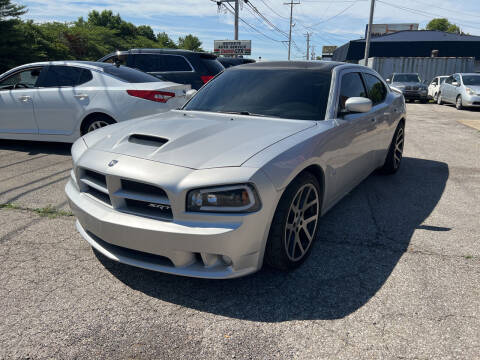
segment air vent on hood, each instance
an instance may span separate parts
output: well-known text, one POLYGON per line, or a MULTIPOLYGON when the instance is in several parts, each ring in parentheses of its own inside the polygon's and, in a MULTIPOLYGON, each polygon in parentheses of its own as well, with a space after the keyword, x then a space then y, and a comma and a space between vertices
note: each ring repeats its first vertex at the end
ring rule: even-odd
POLYGON ((154 136, 138 134, 130 135, 128 141, 131 143, 155 147, 160 147, 166 143, 168 142, 168 140, 164 138, 154 136))

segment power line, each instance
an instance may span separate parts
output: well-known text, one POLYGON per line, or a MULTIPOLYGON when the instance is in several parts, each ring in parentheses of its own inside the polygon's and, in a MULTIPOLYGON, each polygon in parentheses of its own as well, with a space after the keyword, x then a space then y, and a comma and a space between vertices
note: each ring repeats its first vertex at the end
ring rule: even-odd
MULTIPOLYGON (((252 29, 256 32, 260 34, 266 38, 272 41, 278 42, 282 43, 284 41, 275 39, 267 35, 261 31, 256 28, 252 25, 245 21, 243 18, 239 17, 239 20, 252 29)), ((226 10, 230 12, 233 16, 234 14, 234 9, 232 5, 228 4, 231 8, 230 10, 224 3, 224 5, 226 10)))
POLYGON ((265 23, 278 32, 287 37, 287 33, 279 28, 271 21, 265 16, 250 2, 250 1, 246 3, 248 7, 252 9, 254 13, 261 17, 261 18, 265 23))
POLYGON ((309 29, 313 29, 312 28, 324 23, 325 23, 339 16, 348 10, 356 4, 359 0, 354 0, 353 3, 352 3, 346 7, 341 11, 333 16, 325 20, 323 20, 315 24, 306 27, 309 29))
POLYGON ((265 0, 260 0, 268 9, 281 18, 288 20, 289 20, 289 17, 285 16, 284 16, 280 14, 271 7, 269 6, 265 0))

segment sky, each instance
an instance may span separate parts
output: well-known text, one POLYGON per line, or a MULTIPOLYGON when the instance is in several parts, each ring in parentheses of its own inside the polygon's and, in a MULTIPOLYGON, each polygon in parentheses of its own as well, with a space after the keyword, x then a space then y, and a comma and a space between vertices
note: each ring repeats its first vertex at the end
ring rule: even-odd
MULTIPOLYGON (((223 7, 220 12, 216 3, 210 0, 166 0, 146 1, 124 0, 79 0, 75 1, 61 0, 13 0, 28 7, 28 13, 22 17, 39 22, 54 21, 69 22, 88 15, 88 11, 108 9, 120 14, 123 19, 138 25, 150 25, 156 33, 166 31, 175 41, 180 37, 190 33, 199 37, 205 50, 212 51, 214 40, 234 38, 234 16, 223 7)), ((293 6, 292 59, 303 59, 306 54, 306 32, 311 33, 311 44, 315 53, 320 56, 322 45, 341 45, 349 41, 363 37, 369 14, 370 0, 293 0, 301 3, 293 6)), ((284 5, 285 0, 249 0, 250 6, 241 1, 239 39, 252 41, 252 58, 268 60, 287 60, 290 5, 284 5), (256 13, 255 8, 265 19, 256 13)), ((374 23, 419 23, 421 28, 425 27, 429 20, 436 17, 445 17, 457 25, 465 32, 475 35, 480 35, 480 0, 462 0, 460 8, 458 0, 404 0, 376 0, 374 23)))

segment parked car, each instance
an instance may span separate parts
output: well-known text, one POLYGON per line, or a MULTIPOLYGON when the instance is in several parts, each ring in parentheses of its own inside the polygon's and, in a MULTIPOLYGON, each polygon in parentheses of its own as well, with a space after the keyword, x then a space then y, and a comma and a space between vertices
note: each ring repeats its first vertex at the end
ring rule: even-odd
POLYGON ((458 73, 449 76, 441 86, 439 95, 437 101, 438 104, 449 103, 455 104, 457 109, 461 110, 465 107, 480 107, 480 74, 474 73, 458 73))
POLYGON ((387 78, 387 82, 391 86, 396 88, 402 92, 404 96, 406 101, 417 100, 425 104, 428 100, 428 90, 426 85, 422 81, 417 73, 394 73, 387 78))
POLYGON ((113 63, 118 61, 127 66, 138 69, 161 79, 183 84, 189 84, 194 89, 198 89, 219 73, 225 69, 215 55, 207 53, 173 49, 133 49, 126 51, 121 51, 107 55, 98 61, 113 63))
POLYGON ((391 90, 376 72, 363 66, 333 62, 298 62, 293 61, 249 64, 230 68, 205 85, 182 109, 152 116, 138 124, 120 123, 88 134, 73 144, 72 151, 74 167, 66 192, 81 235, 99 252, 116 261, 148 269, 187 276, 211 278, 229 278, 242 276, 257 271, 264 262, 279 269, 290 269, 299 266, 305 259, 321 225, 320 217, 378 167, 386 173, 395 173, 401 165, 406 117, 404 96, 391 90))
POLYGON ((253 63, 257 62, 253 59, 243 58, 223 57, 217 57, 218 61, 226 68, 230 68, 229 67, 241 65, 249 63, 253 63))
POLYGON ((54 62, 39 62, 20 66, 0 75, 0 138, 68 142, 72 142, 88 132, 110 124, 181 107, 185 101, 185 94, 189 86, 163 81, 137 70, 122 66, 118 67, 110 64, 74 61, 56 61, 54 62))
POLYGON ((441 85, 448 77, 448 74, 447 76, 438 76, 434 77, 428 87, 428 99, 432 99, 436 102, 437 102, 439 90, 441 85))

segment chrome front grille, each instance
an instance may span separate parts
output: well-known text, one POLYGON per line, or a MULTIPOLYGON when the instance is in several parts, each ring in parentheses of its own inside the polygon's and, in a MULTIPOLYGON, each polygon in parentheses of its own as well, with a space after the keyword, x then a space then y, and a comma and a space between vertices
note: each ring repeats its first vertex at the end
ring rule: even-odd
POLYGON ((159 187, 150 184, 139 182, 110 175, 106 175, 89 169, 81 168, 78 170, 80 187, 80 191, 117 210, 139 216, 153 218, 161 220, 173 220, 173 215, 169 199, 165 191, 159 187))

